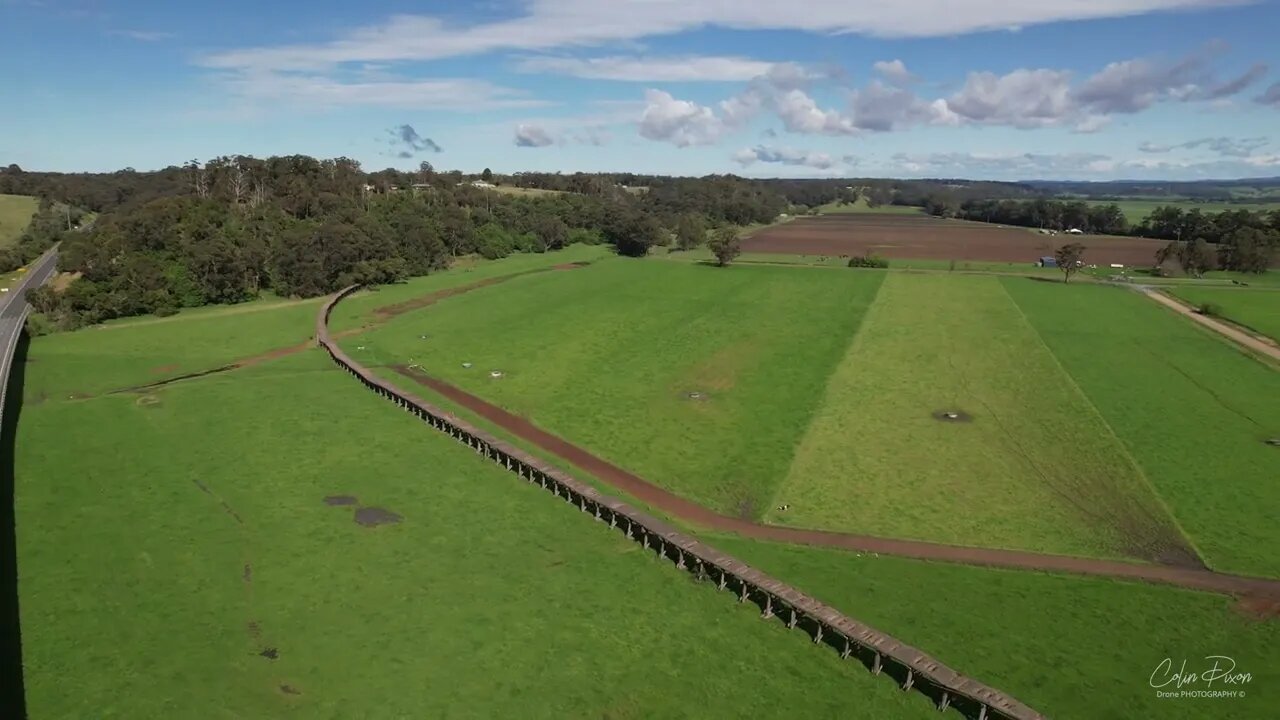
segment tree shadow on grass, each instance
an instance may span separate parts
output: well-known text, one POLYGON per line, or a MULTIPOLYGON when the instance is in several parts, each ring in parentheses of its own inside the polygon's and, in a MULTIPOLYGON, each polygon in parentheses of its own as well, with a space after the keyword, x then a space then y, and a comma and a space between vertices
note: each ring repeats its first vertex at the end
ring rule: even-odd
POLYGON ((22 404, 25 363, 29 342, 27 334, 23 330, 18 341, 11 369, 0 431, 0 717, 20 719, 27 718, 23 671, 18 586, 14 483, 17 427, 22 404))

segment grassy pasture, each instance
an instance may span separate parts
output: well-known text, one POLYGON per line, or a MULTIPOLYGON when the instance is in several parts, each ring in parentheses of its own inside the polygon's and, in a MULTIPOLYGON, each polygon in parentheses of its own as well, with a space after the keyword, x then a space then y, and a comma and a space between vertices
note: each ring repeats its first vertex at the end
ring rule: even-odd
POLYGON ((1280 693, 1280 622, 1263 621, 1235 609, 1231 598, 1146 584, 1070 576, 960 566, 715 536, 708 539, 716 546, 765 571, 781 575, 824 602, 924 650, 958 670, 1007 691, 1051 717, 1127 720, 1133 718, 1192 719, 1222 717, 1260 720, 1273 717, 1280 693), (1151 674, 1163 659, 1186 660, 1188 672, 1209 667, 1202 659, 1213 654, 1234 658, 1239 670, 1254 674, 1243 699, 1159 699, 1150 685, 1151 674))
POLYGON ((1057 553, 1150 559, 1172 547, 1186 546, 1134 462, 1011 301, 997 278, 976 276, 890 274, 857 335, 831 379, 774 504, 790 504, 788 511, 769 513, 771 522, 959 544, 1025 549, 1057 553), (951 410, 969 414, 971 422, 940 422, 932 413, 951 410), (1072 447, 1072 461, 1064 462, 1058 447, 1072 447))
MULTIPOLYGON (((991 682, 1054 717, 1126 718, 1135 717, 1199 718, 1204 710, 1199 704, 1165 705, 1146 684, 1151 671, 1165 657, 1187 657, 1191 666, 1207 655, 1226 653, 1256 675, 1248 700, 1231 704, 1232 717, 1267 719, 1277 696, 1270 688, 1280 682, 1276 625, 1235 608, 1231 598, 1152 585, 1046 573, 1006 571, 762 542, 685 528, 740 559, 791 582, 819 599, 933 654, 955 668, 991 682)), ((548 455, 478 418, 471 420, 536 455, 548 455)), ((415 387, 425 398, 465 417, 469 413, 423 387, 415 387)), ((592 476, 552 456, 551 461, 589 482, 592 476)), ((381 371, 391 382, 406 382, 397 373, 381 371)))
POLYGON ((201 308, 166 318, 151 317, 121 321, 43 337, 32 345, 29 361, 40 366, 43 371, 30 374, 24 393, 29 401, 36 402, 51 398, 92 395, 216 368, 244 358, 304 343, 313 335, 315 315, 322 301, 316 298, 303 302, 261 301, 238 305, 201 308))
POLYGON ((35 197, 0 194, 0 247, 4 247, 16 241, 26 229, 32 217, 38 209, 38 202, 35 197))
MULTIPOLYGON (((303 344, 314 335, 315 315, 324 299, 288 300, 272 296, 246 303, 192 308, 170 317, 147 316, 109 321, 105 324, 45 337, 32 347, 32 362, 48 363, 50 370, 30 377, 25 394, 30 398, 92 395, 213 369, 244 358, 303 344)), ((378 307, 491 277, 548 268, 556 264, 597 259, 612 255, 601 247, 576 246, 557 253, 513 256, 500 261, 460 262, 458 268, 357 295, 340 305, 331 322, 336 330, 349 329, 367 320, 363 315, 378 307)))
POLYGON ((882 205, 874 208, 869 205, 865 197, 859 197, 857 201, 851 204, 828 203, 817 208, 819 214, 883 214, 916 215, 922 214, 922 208, 913 206, 891 205, 882 205))
POLYGON ((611 247, 577 244, 559 251, 540 254, 518 254, 496 261, 489 261, 474 257, 457 259, 448 271, 411 279, 406 282, 357 293, 338 305, 330 319, 330 328, 339 332, 361 327, 373 319, 371 313, 378 308, 416 299, 435 292, 494 278, 522 273, 547 271, 557 265, 576 263, 591 263, 614 257, 611 247))
MULTIPOLYGON (((16 500, 26 690, 31 717, 187 717, 215 709, 227 717, 740 717, 774 704, 804 717, 923 717, 936 715, 927 701, 823 650, 690 577, 389 406, 340 372, 316 349, 284 359, 139 395, 112 395, 82 401, 52 400, 23 407, 17 437, 16 500), (403 515, 401 523, 368 529, 353 522, 353 507, 328 507, 321 499, 338 493, 403 515)), ((45 383, 81 371, 88 386, 92 370, 40 350, 53 339, 37 338, 26 378, 45 383)), ((141 373, 156 359, 145 350, 138 357, 141 373)), ((209 348, 202 364, 215 365, 221 358, 209 348)), ((146 326, 118 332, 142 335, 146 326)))
POLYGON ((369 363, 420 364, 427 372, 486 398, 660 485, 727 513, 758 516, 772 497, 826 381, 884 275, 876 273, 797 272, 784 268, 742 266, 730 269, 617 259, 570 271, 530 275, 443 301, 436 306, 403 315, 380 328, 345 341, 346 348, 369 363), (506 374, 498 381, 488 376, 495 368, 506 374))
POLYGON ((1060 285, 1004 277, 1000 282, 1156 488, 1210 566, 1225 571, 1280 576, 1280 527, 1274 520, 1274 508, 1280 506, 1280 486, 1275 482, 1280 453, 1261 442, 1280 433, 1280 373, 1248 356, 1227 342, 1131 291, 1088 284, 1060 285))
POLYGON ((1267 289, 1216 288, 1179 286, 1170 290, 1171 294, 1197 307, 1207 303, 1214 305, 1222 317, 1280 342, 1280 291, 1267 289))

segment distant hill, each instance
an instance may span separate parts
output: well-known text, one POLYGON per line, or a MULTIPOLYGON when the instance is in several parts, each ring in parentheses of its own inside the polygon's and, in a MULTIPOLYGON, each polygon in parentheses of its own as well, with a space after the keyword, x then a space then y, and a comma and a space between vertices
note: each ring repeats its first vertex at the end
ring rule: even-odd
POLYGON ((1047 195, 1064 196, 1074 196, 1097 199, 1187 199, 1246 202, 1254 203, 1280 201, 1280 177, 1232 180, 1174 181, 1142 181, 1130 180, 1099 182, 1037 180, 1021 183, 1047 195))

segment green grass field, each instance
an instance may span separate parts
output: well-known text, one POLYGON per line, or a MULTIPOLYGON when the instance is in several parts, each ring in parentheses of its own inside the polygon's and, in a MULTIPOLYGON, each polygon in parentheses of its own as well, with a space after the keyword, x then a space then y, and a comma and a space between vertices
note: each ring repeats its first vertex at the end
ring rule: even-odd
MULTIPOLYGON (((290 357, 153 391, 72 401, 56 396, 22 407, 17 440, 16 493, 25 683, 31 717, 190 717, 209 713, 229 717, 740 717, 773 705, 805 717, 922 717, 934 715, 930 704, 772 622, 680 571, 394 409, 340 372, 316 349, 290 357), (340 493, 404 516, 399 524, 368 528, 353 523, 353 507, 327 507, 322 498, 340 493)), ((94 369, 65 354, 56 336, 33 340, 25 380, 59 393, 96 384, 94 369)), ((213 366, 224 360, 220 348, 185 349, 171 343, 169 358, 157 353, 149 334, 158 327, 181 339, 197 332, 182 322, 140 324, 111 331, 136 338, 138 375, 159 360, 213 366)), ((282 345, 311 326, 261 328, 262 345, 282 345)))
MULTIPOLYGON (((685 526, 688 531, 745 561, 796 585, 819 599, 927 651, 957 669, 980 678, 999 678, 999 686, 1053 717, 1131 718, 1136 707, 1149 716, 1197 718, 1203 709, 1195 705, 1168 707, 1154 696, 1145 679, 1163 657, 1186 656, 1192 663, 1207 655, 1226 652, 1249 669, 1263 668, 1248 701, 1230 706, 1236 718, 1268 718, 1275 694, 1263 688, 1276 683, 1276 623, 1261 621, 1230 598, 1151 585, 1074 576, 989 569, 755 541, 721 533, 707 533, 685 526)), ((510 435, 479 418, 471 418, 483 428, 642 508, 644 504, 594 480, 589 474, 510 435)), ((466 417, 468 412, 425 388, 414 388, 438 406, 466 417)), ((401 376, 385 370, 380 373, 392 382, 405 382, 401 376)), ((666 518, 677 527, 684 526, 677 518, 666 518)))
POLYGON ((1234 608, 1234 599, 1208 594, 1120 581, 970 567, 777 544, 718 536, 708 539, 722 549, 767 572, 783 575, 822 601, 941 658, 952 667, 1009 692, 1051 717, 1128 720, 1133 718, 1196 719, 1207 717, 1273 718, 1280 687, 1280 622, 1260 620, 1234 608), (1159 699, 1149 684, 1153 672, 1163 659, 1186 660, 1188 671, 1207 666, 1203 659, 1211 654, 1228 656, 1253 676, 1244 699, 1159 699))
POLYGON ((1280 505, 1280 484, 1275 483, 1280 454, 1262 441, 1280 434, 1280 373, 1135 292, 1096 285, 1057 285, 1005 277, 1001 282, 1045 343, 1124 445, 1210 565, 1219 570, 1280 576, 1280 525, 1274 522, 1274 508, 1280 505))
POLYGON ((1185 545, 1130 456, 1031 327, 995 276, 895 274, 888 276, 859 333, 832 377, 774 504, 792 507, 768 516, 772 522, 885 536, 1082 555, 1128 556, 1150 560, 1166 547, 1185 545), (954 410, 972 417, 970 422, 940 422, 933 413, 954 410), (1059 456, 1062 445, 1071 448, 1071 463, 1059 456))
POLYGON ((1224 318, 1280 342, 1280 291, 1267 289, 1214 288, 1178 286, 1170 290, 1171 294, 1197 307, 1207 304, 1215 306, 1215 312, 1224 318))
POLYGON ((772 497, 832 367, 837 362, 883 277, 876 273, 799 272, 773 267, 722 268, 615 259, 577 270, 531 275, 446 300, 425 310, 408 313, 378 329, 343 343, 354 356, 372 363, 420 364, 427 372, 490 399, 549 430, 580 443, 621 466, 726 513, 757 517, 772 497), (499 381, 488 377, 491 369, 505 373, 499 381))
POLYGON ((36 346, 34 361, 40 363, 42 372, 30 374, 24 394, 31 401, 88 396, 154 382, 181 375, 209 370, 255 355, 302 344, 314 334, 314 319, 322 300, 314 299, 302 302, 261 301, 230 306, 199 308, 172 317, 130 319, 40 338, 36 346))
MULTIPOLYGON (((26 686, 31 717, 180 717, 216 708, 228 717, 739 717, 770 706, 795 717, 937 717, 923 697, 906 693, 714 592, 379 400, 313 350, 150 392, 68 400, 69 394, 147 382, 165 364, 193 371, 306 340, 319 303, 269 300, 34 339, 28 359, 16 465, 26 686), (402 523, 368 529, 352 523, 352 508, 325 506, 323 496, 344 493, 405 516, 402 523)), ((356 296, 339 306, 334 323, 345 330, 377 322, 374 308, 490 278, 594 259, 591 269, 531 274, 413 311, 344 344, 366 363, 431 346, 458 384, 491 398, 508 387, 466 374, 444 346, 462 341, 479 374, 498 361, 523 393, 551 407, 528 371, 561 384, 551 413, 578 435, 636 428, 658 462, 707 463, 667 451, 684 433, 708 458, 721 451, 753 471, 743 483, 781 481, 827 382, 802 371, 822 361, 838 376, 892 298, 907 332, 925 329, 953 340, 956 320, 929 305, 953 304, 988 320, 1020 370, 1044 378, 1043 353, 1052 351, 1140 468, 1199 467, 1153 480, 1210 560, 1252 572, 1275 571, 1266 454, 1249 455, 1232 437, 1246 422, 1275 423, 1276 374, 1131 292, 1020 279, 943 276, 946 285, 918 284, 935 275, 750 267, 723 269, 612 259, 598 247, 563 252, 483 262, 356 296), (660 431, 684 405, 651 388, 735 379, 698 406, 696 423, 660 431), (770 432, 794 425, 780 469, 750 454, 740 428, 770 432), (995 297, 998 285, 1050 349, 1034 350, 995 297), (521 323, 558 330, 559 348, 521 323), (641 376, 649 395, 618 384, 641 376), (506 362, 531 347, 529 366, 506 362)), ((1280 685, 1279 626, 1234 611, 1229 598, 1138 584, 917 562, 711 536, 712 543, 1056 718, 1202 717, 1209 710, 1240 718, 1270 718, 1280 685), (1246 700, 1157 700, 1147 679, 1164 656, 1195 663, 1208 654, 1229 655, 1254 676, 1246 700)), ((961 338, 965 371, 1008 360, 961 338)), ((1036 384, 1032 407, 1079 400, 1036 384)), ((1013 393, 987 379, 986 401, 1013 393)), ((1075 412, 1062 433, 1085 428, 1075 412)))
POLYGON ((845 214, 854 213, 877 214, 896 214, 917 215, 923 212, 921 207, 897 205, 882 205, 873 208, 867 202, 866 197, 859 197, 856 202, 848 204, 831 203, 817 207, 819 214, 845 214))
POLYGON ((4 247, 16 241, 26 229, 32 217, 38 208, 37 198, 26 196, 0 194, 0 247, 4 247))
POLYGON ((411 279, 406 282, 357 293, 338 305, 330 319, 330 328, 339 332, 357 328, 373 320, 368 314, 377 308, 415 299, 439 291, 503 276, 546 271, 558 265, 598 262, 616 256, 608 246, 577 244, 556 252, 537 254, 516 254, 498 261, 487 261, 474 257, 459 259, 449 271, 411 279))

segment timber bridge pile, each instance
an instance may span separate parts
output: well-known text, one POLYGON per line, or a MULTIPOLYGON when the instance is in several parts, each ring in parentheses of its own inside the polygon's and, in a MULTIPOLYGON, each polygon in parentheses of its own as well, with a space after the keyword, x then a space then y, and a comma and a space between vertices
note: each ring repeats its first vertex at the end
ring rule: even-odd
POLYGON ((455 416, 436 407, 382 379, 347 355, 330 336, 327 319, 337 303, 362 287, 357 285, 343 289, 323 305, 317 319, 316 340, 338 365, 360 380, 366 387, 520 477, 548 491, 662 557, 668 558, 681 568, 734 593, 740 602, 751 601, 761 608, 763 618, 779 618, 790 628, 802 627, 816 643, 831 645, 844 658, 856 657, 875 675, 885 674, 899 683, 903 690, 915 689, 929 697, 941 711, 950 707, 977 719, 1043 720, 1043 715, 1012 697, 953 670, 923 652, 852 619, 792 587, 757 570, 582 482, 455 416))

